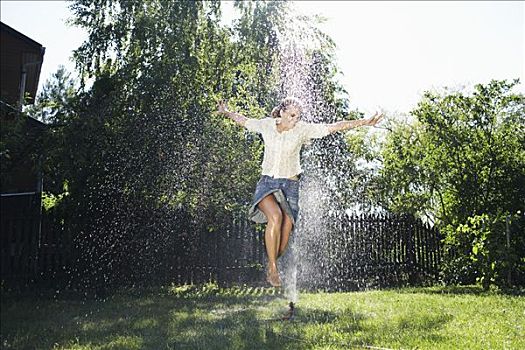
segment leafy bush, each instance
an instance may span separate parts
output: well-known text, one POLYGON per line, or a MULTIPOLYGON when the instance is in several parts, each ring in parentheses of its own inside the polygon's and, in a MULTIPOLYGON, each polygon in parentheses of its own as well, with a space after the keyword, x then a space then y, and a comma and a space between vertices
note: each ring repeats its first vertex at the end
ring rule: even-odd
POLYGON ((513 283, 522 284, 524 265, 524 248, 525 241, 523 235, 523 217, 519 212, 514 215, 506 213, 493 216, 482 214, 467 218, 466 222, 455 227, 450 225, 443 229, 446 234, 445 242, 446 259, 443 269, 445 278, 448 282, 463 283, 475 282, 479 283, 487 290, 492 283, 501 287, 510 287, 513 283), (469 251, 464 247, 470 247, 469 251))

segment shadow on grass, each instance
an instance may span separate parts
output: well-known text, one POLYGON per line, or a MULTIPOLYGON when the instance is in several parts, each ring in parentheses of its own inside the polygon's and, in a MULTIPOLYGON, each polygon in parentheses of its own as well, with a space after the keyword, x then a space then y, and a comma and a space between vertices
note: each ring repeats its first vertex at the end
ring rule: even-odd
POLYGON ((363 329, 359 324, 365 317, 348 311, 342 314, 320 309, 298 308, 295 321, 285 321, 281 319, 287 308, 287 301, 280 295, 194 296, 183 298, 162 293, 141 296, 115 295, 104 300, 80 300, 54 299, 22 300, 7 302, 2 301, 2 349, 48 349, 52 348, 83 349, 274 349, 278 348, 303 349, 327 339, 326 328, 346 319, 350 320, 340 329, 348 333, 363 329))
MULTIPOLYGON (((357 311, 350 301, 336 311, 321 307, 308 307, 307 302, 298 304, 294 321, 283 321, 279 318, 287 309, 287 302, 281 294, 268 294, 258 291, 245 292, 241 288, 229 293, 201 289, 182 292, 176 295, 164 292, 148 293, 135 290, 114 295, 103 300, 81 300, 64 297, 47 299, 2 301, 1 324, 1 344, 4 349, 51 349, 241 349, 307 349, 321 346, 344 349, 360 349, 363 345, 385 347, 402 347, 405 342, 423 339, 438 343, 447 340, 439 332, 453 316, 432 314, 398 315, 391 319, 357 311)), ((412 291, 398 291, 408 293, 438 293, 431 289, 419 288, 412 291)))
POLYGON ((104 300, 46 299, 39 295, 38 299, 2 300, 1 326, 1 348, 10 349, 60 348, 104 349, 232 349, 256 348, 271 349, 285 345, 287 341, 273 337, 268 330, 272 321, 262 320, 259 310, 278 300, 281 296, 196 296, 189 298, 180 298, 167 294, 152 294, 143 296, 115 295, 104 300))

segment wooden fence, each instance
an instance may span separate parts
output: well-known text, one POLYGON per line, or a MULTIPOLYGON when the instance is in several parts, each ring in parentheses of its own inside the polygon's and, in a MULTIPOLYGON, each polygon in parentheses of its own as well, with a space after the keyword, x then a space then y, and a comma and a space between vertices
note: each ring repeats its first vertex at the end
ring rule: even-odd
MULTIPOLYGON (((371 216, 344 216, 335 227, 329 227, 322 250, 311 249, 299 242, 300 235, 308 235, 307 229, 294 233, 297 245, 292 244, 290 251, 299 266, 297 277, 299 287, 330 290, 349 290, 423 283, 437 279, 441 257, 441 238, 438 231, 409 216, 387 215, 371 216), (304 269, 309 263, 310 269, 304 269), (323 277, 319 279, 319 271, 323 277)), ((256 283, 264 281, 266 259, 263 226, 250 223, 241 216, 224 221, 215 232, 204 229, 173 229, 175 236, 159 256, 155 256, 148 273, 140 274, 136 273, 134 278, 143 279, 146 284, 156 276, 155 282, 173 282, 178 284, 206 282, 212 280, 222 283, 256 283)), ((36 230, 40 217, 1 217, 1 279, 8 281, 18 281, 55 282, 68 277, 74 261, 72 240, 57 222, 44 218, 39 237, 36 230)), ((138 247, 133 254, 141 254, 142 243, 137 240, 133 244, 138 247)), ((126 257, 140 262, 140 255, 126 257)), ((126 276, 124 272, 115 270, 115 275, 126 276)), ((147 256, 141 261, 148 262, 147 256)))
POLYGON ((328 241, 326 265, 328 266, 327 277, 321 287, 333 290, 351 290, 369 288, 419 284, 434 281, 438 278, 440 263, 442 258, 441 237, 437 229, 431 227, 420 220, 408 215, 399 215, 382 214, 378 215, 356 215, 344 217, 344 224, 338 223, 340 229, 332 228, 328 241))
POLYGON ((227 283, 240 283, 255 282, 263 279, 264 273, 263 265, 265 257, 264 237, 260 226, 256 227, 243 218, 233 218, 222 223, 220 231, 199 230, 196 237, 190 240, 187 236, 179 239, 179 243, 176 251, 177 261, 174 265, 174 272, 172 279, 179 284, 206 282, 212 280, 227 283))

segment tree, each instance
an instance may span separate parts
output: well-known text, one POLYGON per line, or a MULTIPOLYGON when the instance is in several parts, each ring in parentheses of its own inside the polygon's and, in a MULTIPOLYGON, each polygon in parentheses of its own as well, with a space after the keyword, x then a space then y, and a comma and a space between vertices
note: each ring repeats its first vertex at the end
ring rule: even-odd
POLYGON ((503 285, 508 270, 515 269, 523 284, 524 242, 525 238, 523 234, 525 201, 525 111, 524 96, 511 91, 518 82, 492 81, 487 85, 477 84, 471 95, 461 91, 440 93, 427 92, 411 115, 416 118, 413 124, 397 125, 387 138, 381 154, 383 162, 381 173, 381 202, 392 210, 409 212, 429 219, 439 226, 446 237, 445 241, 449 259, 444 269, 448 279, 463 282, 472 282, 476 277, 487 287, 491 280, 503 285), (505 241, 505 221, 508 216, 513 221, 512 244, 507 248, 505 241))

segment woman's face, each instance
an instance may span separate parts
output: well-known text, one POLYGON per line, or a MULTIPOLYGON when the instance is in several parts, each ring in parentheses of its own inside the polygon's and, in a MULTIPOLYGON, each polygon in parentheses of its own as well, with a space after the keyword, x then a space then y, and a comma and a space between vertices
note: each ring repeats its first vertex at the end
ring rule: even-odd
POLYGON ((288 105, 281 109, 280 114, 281 118, 285 120, 293 126, 300 120, 300 116, 301 112, 299 108, 296 106, 292 105, 288 105))

